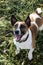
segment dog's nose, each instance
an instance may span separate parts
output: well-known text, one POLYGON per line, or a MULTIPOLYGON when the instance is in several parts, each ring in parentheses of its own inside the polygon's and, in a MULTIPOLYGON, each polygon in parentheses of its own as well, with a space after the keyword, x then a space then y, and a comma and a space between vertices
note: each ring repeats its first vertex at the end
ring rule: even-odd
POLYGON ((15 34, 19 34, 19 31, 17 30, 16 29, 15 34))

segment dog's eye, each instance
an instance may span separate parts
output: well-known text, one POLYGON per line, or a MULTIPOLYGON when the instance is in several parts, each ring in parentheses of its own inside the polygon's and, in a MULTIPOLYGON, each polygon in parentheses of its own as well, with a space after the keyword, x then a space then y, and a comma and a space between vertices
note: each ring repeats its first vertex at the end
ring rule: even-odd
POLYGON ((19 27, 23 29, 27 26, 22 25, 19 27))

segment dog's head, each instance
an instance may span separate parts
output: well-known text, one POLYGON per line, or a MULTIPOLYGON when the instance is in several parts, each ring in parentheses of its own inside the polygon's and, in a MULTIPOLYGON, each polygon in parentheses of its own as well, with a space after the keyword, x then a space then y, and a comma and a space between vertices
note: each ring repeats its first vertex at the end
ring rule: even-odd
POLYGON ((17 20, 13 14, 11 17, 11 23, 13 27, 14 25, 14 33, 16 40, 16 41, 20 41, 22 39, 20 38, 24 38, 23 37, 26 33, 27 32, 30 25, 31 23, 31 21, 28 15, 27 19, 23 22, 21 21, 17 21, 17 20))

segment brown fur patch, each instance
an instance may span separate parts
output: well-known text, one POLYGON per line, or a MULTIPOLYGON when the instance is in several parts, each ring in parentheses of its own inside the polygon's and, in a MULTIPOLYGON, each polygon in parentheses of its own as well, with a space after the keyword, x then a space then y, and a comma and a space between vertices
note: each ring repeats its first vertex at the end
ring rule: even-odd
POLYGON ((33 23, 30 27, 30 29, 32 33, 32 46, 34 49, 35 45, 35 39, 37 35, 37 28, 33 23))
MULTIPOLYGON (((30 29, 32 33, 32 47, 35 47, 35 39, 37 35, 37 31, 38 33, 37 28, 33 23, 30 27, 30 29)), ((37 18, 36 21, 35 21, 39 28, 43 23, 43 17, 41 15, 41 18, 37 18)), ((34 19, 32 18, 31 17, 32 21, 32 23, 34 19)))
POLYGON ((43 18, 38 18, 37 17, 36 22, 39 28, 43 23, 43 18))

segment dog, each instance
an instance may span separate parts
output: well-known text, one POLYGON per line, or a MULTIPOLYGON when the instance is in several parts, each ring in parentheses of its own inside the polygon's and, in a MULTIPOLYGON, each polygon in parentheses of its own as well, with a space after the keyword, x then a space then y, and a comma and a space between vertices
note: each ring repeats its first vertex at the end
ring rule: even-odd
MULTIPOLYGON (((37 35, 38 30, 43 30, 43 18, 39 16, 37 17, 36 15, 36 20, 33 20, 36 22, 31 24, 31 20, 32 21, 28 15, 27 19, 24 21, 17 21, 17 20, 13 14, 11 17, 11 23, 14 28, 13 30, 14 32, 14 43, 16 47, 16 51, 15 51, 17 55, 20 51, 20 49, 29 49, 28 56, 29 60, 32 60, 33 58, 33 52, 35 48, 35 40, 36 42, 35 38, 37 37, 37 35)), ((34 16, 33 17, 34 19, 34 16)))

